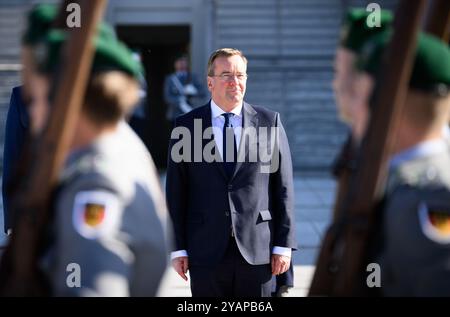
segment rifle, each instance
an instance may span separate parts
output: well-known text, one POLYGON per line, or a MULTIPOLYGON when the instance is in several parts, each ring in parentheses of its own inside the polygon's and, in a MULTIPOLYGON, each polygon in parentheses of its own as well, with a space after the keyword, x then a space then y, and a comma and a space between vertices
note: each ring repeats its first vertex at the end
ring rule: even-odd
POLYGON ((432 34, 442 39, 443 41, 448 43, 450 39, 450 1, 446 0, 432 0, 429 4, 424 27, 425 32, 432 34))
POLYGON ((374 221, 374 208, 382 198, 387 172, 387 161, 390 155, 406 94, 409 79, 411 74, 416 44, 416 34, 419 28, 421 15, 425 4, 424 0, 411 1, 402 0, 396 11, 394 23, 394 33, 382 59, 380 77, 376 85, 371 116, 368 129, 359 153, 355 171, 351 176, 348 190, 344 190, 345 196, 336 213, 337 217, 328 229, 324 238, 316 265, 316 269, 309 292, 309 296, 327 295, 338 296, 358 295, 364 282, 363 274, 370 234, 373 229, 374 221))
MULTIPOLYGON (((106 0, 79 0, 74 2, 78 2, 81 9, 82 26, 69 31, 69 37, 62 49, 62 57, 64 69, 60 69, 58 75, 59 81, 54 84, 54 96, 48 123, 39 142, 39 146, 35 158, 29 168, 28 173, 12 200, 11 208, 14 218, 13 233, 0 264, 0 294, 11 296, 31 296, 48 295, 48 288, 38 266, 39 257, 47 226, 49 222, 50 197, 58 182, 58 176, 69 148, 70 143, 75 131, 75 124, 80 111, 91 68, 94 51, 91 38, 95 35, 97 23, 101 20, 106 0)), ((64 15, 65 7, 60 8, 60 16, 64 15)))

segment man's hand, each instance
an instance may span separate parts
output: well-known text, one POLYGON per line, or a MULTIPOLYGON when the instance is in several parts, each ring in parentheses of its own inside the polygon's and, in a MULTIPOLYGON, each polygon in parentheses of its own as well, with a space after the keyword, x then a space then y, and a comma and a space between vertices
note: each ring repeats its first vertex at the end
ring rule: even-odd
POLYGON ((187 272, 189 268, 188 265, 188 257, 186 256, 181 256, 183 257, 178 257, 173 259, 172 261, 172 265, 175 271, 186 281, 188 280, 187 276, 185 275, 187 272))
POLYGON ((278 275, 283 273, 287 271, 288 270, 290 266, 290 262, 291 258, 286 256, 276 254, 272 254, 271 260, 272 274, 273 275, 278 275))

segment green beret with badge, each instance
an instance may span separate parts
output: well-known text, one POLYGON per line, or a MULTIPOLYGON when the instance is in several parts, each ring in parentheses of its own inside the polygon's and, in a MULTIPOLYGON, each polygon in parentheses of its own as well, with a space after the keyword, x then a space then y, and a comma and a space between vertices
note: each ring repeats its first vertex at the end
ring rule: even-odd
MULTIPOLYGON (((438 38, 432 35, 421 32, 418 35, 415 58, 409 86, 426 92, 434 93, 440 96, 446 96, 450 90, 450 51, 449 46, 438 38)), ((376 76, 381 63, 382 56, 392 36, 392 31, 387 31, 375 36, 365 44, 357 62, 357 68, 374 76, 376 76)))
POLYGON ((23 44, 30 45, 34 45, 40 41, 41 41, 51 27, 52 24, 57 15, 58 11, 57 6, 50 4, 39 4, 33 8, 30 12, 28 16, 28 23, 24 35, 22 39, 23 44))
MULTIPOLYGON (((144 72, 142 64, 134 58, 132 52, 122 42, 117 39, 113 30, 106 23, 101 23, 98 29, 98 33, 93 40, 95 52, 92 68, 92 72, 96 72, 114 70, 119 70, 129 74, 136 78, 140 78, 144 72)), ((67 37, 67 31, 54 29, 49 32, 46 38, 47 54, 45 59, 41 64, 41 71, 50 72, 55 69, 60 61, 61 48, 67 37)))
POLYGON ((358 53, 363 45, 367 38, 384 31, 392 26, 393 19, 393 15, 391 11, 387 10, 380 10, 380 26, 369 26, 367 22, 368 19, 371 14, 375 14, 361 8, 353 8, 348 10, 341 30, 340 41, 340 45, 356 53, 358 53))

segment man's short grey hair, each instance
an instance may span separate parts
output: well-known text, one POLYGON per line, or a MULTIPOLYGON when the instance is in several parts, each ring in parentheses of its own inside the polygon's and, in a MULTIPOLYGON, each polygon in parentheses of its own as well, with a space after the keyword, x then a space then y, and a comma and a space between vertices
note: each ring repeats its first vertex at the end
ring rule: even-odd
POLYGON ((213 52, 208 60, 207 71, 208 76, 214 76, 214 63, 217 58, 222 57, 229 57, 237 55, 241 57, 246 65, 247 63, 247 59, 241 51, 237 49, 231 48, 220 48, 213 52))

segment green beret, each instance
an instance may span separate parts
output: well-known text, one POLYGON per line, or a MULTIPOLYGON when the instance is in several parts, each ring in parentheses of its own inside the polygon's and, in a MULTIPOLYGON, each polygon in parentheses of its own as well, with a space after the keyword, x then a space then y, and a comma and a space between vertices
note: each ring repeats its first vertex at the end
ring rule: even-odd
MULTIPOLYGON (((144 73, 142 64, 133 57, 132 53, 122 42, 117 39, 113 30, 106 23, 101 23, 99 27, 98 32, 94 39, 95 54, 92 66, 92 72, 96 72, 112 70, 119 70, 129 74, 139 79, 144 73)), ((48 34, 46 40, 46 45, 47 53, 41 64, 40 71, 48 72, 57 67, 60 59, 60 51, 63 43, 65 42, 67 35, 67 31, 53 29, 48 34)))
MULTIPOLYGON (((450 87, 450 50, 447 44, 443 42, 438 38, 432 35, 420 32, 418 36, 415 58, 409 86, 413 88, 442 95, 446 95, 449 91, 450 87)), ((357 62, 357 68, 370 74, 376 77, 385 48, 388 44, 392 36, 392 32, 386 32, 372 38, 365 46, 357 62)))
POLYGON ((373 36, 365 43, 361 49, 356 62, 356 67, 359 71, 366 72, 373 76, 377 75, 378 70, 384 50, 390 39, 392 35, 392 29, 373 36))
POLYGON ((39 4, 33 8, 30 12, 28 16, 28 23, 24 35, 22 39, 22 43, 26 45, 35 45, 39 41, 43 39, 46 35, 58 13, 56 5, 46 4, 39 4))
POLYGON ((340 45, 356 53, 358 53, 367 39, 372 36, 390 28, 393 20, 393 16, 390 10, 380 10, 380 27, 369 27, 367 24, 367 19, 371 13, 361 8, 354 8, 347 11, 341 33, 340 45))

